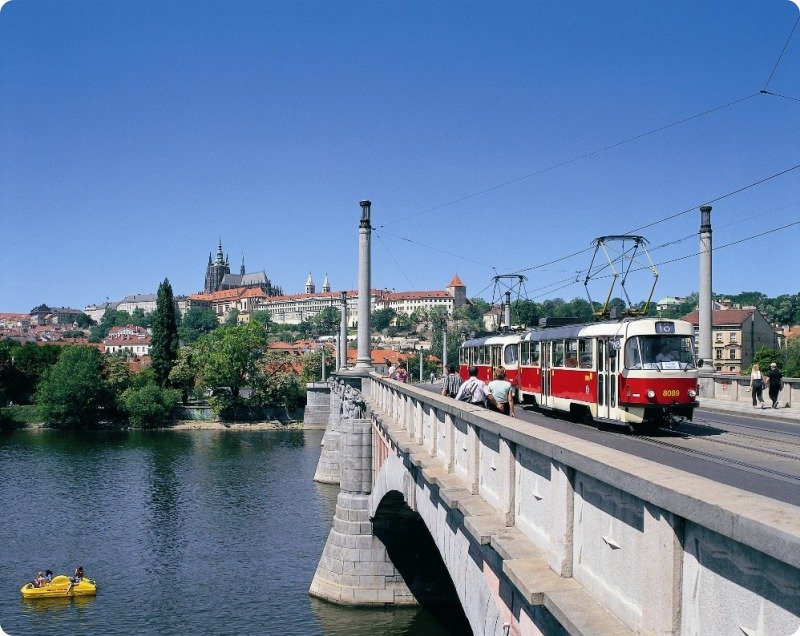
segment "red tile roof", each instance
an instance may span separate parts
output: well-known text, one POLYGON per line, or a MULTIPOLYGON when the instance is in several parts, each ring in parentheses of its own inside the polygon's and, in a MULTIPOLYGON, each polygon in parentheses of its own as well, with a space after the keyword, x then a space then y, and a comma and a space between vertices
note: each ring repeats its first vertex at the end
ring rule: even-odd
POLYGON ((449 284, 448 283, 448 287, 465 287, 464 283, 461 280, 458 275, 459 274, 455 274, 453 278, 449 284))
MULTIPOLYGON (((741 325, 752 316, 755 310, 751 309, 728 309, 726 310, 716 310, 712 312, 712 326, 720 326, 741 325)), ((682 320, 689 322, 695 326, 699 326, 699 311, 695 310, 682 318, 682 320)))
POLYGON ((452 299, 452 297, 447 291, 410 291, 406 292, 395 292, 385 294, 382 299, 385 302, 432 298, 441 298, 452 299))
POLYGON ((191 300, 215 302, 238 300, 245 298, 266 298, 267 294, 260 288, 232 288, 234 289, 221 290, 210 293, 203 293, 193 294, 188 297, 191 300))

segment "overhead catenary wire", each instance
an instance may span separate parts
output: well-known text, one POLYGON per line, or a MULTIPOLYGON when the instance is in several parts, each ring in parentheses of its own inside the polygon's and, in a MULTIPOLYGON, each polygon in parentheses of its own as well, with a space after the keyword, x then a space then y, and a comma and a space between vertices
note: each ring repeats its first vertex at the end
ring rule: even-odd
POLYGON ((773 78, 778 67, 797 27, 800 22, 800 15, 799 15, 793 26, 789 35, 778 57, 766 82, 764 85, 763 90, 765 92, 773 78))
POLYGON ((531 178, 596 155, 693 120, 728 108, 748 100, 760 94, 758 91, 735 99, 724 104, 713 107, 706 110, 632 136, 622 140, 581 154, 529 173, 460 197, 448 202, 419 211, 382 224, 375 229, 378 229, 440 210, 531 178))

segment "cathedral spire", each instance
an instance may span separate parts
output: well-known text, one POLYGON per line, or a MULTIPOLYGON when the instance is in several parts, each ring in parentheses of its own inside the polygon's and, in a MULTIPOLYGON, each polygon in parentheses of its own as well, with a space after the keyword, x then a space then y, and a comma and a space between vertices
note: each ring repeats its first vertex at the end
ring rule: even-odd
POLYGON ((307 293, 311 294, 315 293, 315 287, 312 276, 311 272, 310 271, 305 285, 305 293, 307 293))
POLYGON ((242 255, 242 261, 240 269, 240 275, 243 276, 245 275, 245 264, 244 255, 242 255))
POLYGON ((323 283, 322 291, 327 293, 331 291, 330 284, 328 278, 327 272, 326 271, 325 277, 323 283))
POLYGON ((224 264, 224 260, 222 246, 221 239, 220 237, 218 244, 217 261, 215 261, 219 264, 224 264))

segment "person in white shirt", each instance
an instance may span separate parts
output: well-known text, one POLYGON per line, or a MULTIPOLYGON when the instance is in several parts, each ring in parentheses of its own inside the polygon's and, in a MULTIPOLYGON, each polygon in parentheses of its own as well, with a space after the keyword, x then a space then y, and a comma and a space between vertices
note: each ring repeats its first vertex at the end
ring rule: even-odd
POLYGON ((468 369, 469 378, 460 386, 455 398, 456 400, 465 401, 474 404, 485 406, 487 389, 485 383, 477 377, 478 371, 476 367, 472 366, 468 369))
POLYGON ((668 344, 662 344, 659 352, 656 356, 656 362, 670 362, 675 359, 672 353, 668 349, 668 344))

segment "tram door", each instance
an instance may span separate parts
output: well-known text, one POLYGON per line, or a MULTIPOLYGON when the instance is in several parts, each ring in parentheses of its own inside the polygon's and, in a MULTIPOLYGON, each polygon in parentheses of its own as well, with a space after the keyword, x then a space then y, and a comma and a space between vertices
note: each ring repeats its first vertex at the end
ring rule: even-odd
POLYGON ((619 352, 618 347, 619 340, 612 340, 605 338, 598 338, 597 343, 598 350, 597 355, 598 366, 597 381, 597 393, 598 399, 597 418, 609 418, 617 405, 617 376, 618 356, 619 352))
POLYGON ((549 397, 551 393, 551 366, 550 366, 552 342, 546 342, 541 342, 540 357, 541 385, 541 392, 538 401, 540 405, 549 406, 549 397))

